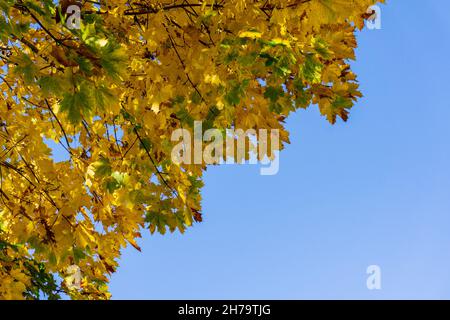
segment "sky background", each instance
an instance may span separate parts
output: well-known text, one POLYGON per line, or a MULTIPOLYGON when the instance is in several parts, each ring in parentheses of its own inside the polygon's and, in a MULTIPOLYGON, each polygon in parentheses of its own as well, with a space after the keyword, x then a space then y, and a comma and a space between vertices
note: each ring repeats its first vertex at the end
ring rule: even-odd
POLYGON ((359 37, 359 47, 353 68, 358 75, 364 96, 353 110, 348 123, 330 126, 314 107, 297 113, 287 120, 292 142, 280 155, 280 172, 274 176, 259 176, 259 167, 254 165, 210 167, 206 173, 203 194, 204 222, 189 229, 185 235, 175 234, 162 236, 146 234, 140 242, 142 254, 131 248, 125 250, 119 270, 112 278, 110 286, 114 299, 428 299, 450 298, 450 101, 449 96, 450 0, 391 0, 382 10, 382 30, 365 30, 359 37), (368 265, 378 265, 381 269, 381 290, 368 290, 366 286, 368 265))

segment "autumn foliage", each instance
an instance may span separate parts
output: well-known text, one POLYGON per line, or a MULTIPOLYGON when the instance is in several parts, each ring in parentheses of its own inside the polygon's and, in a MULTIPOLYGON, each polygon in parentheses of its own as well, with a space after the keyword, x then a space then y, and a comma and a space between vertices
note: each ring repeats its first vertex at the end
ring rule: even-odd
POLYGON ((136 241, 143 229, 163 233, 184 230, 202 219, 200 188, 205 165, 176 165, 171 160, 171 133, 178 128, 192 130, 194 121, 203 121, 204 128, 279 129, 282 143, 290 142, 282 121, 294 110, 314 105, 328 121, 347 120, 349 112, 360 94, 356 78, 348 63, 355 58, 356 31, 363 28, 368 8, 375 0, 245 0, 153 1, 147 0, 81 1, 81 29, 69 29, 64 23, 67 18, 59 5, 50 0, 0 0, 0 298, 11 299, 57 298, 62 292, 75 299, 109 298, 107 283, 110 274, 116 270, 121 250, 129 244, 140 250, 136 241), (58 161, 55 157, 56 144, 67 158, 58 161))

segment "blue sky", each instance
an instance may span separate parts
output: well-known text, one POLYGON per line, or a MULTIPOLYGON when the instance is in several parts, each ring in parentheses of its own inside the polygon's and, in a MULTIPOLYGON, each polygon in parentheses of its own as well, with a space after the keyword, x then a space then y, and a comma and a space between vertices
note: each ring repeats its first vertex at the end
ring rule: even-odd
POLYGON ((358 102, 347 124, 329 125, 315 108, 299 112, 287 120, 292 142, 281 154, 280 171, 276 176, 260 176, 258 166, 222 166, 209 168, 205 176, 203 209, 205 221, 190 229, 185 235, 145 236, 141 242, 142 254, 131 248, 125 251, 118 272, 112 277, 111 288, 114 299, 348 299, 413 299, 450 298, 450 101, 449 96, 450 2, 446 0, 391 0, 382 10, 382 30, 363 31, 359 36, 357 60, 354 64, 365 97, 358 102), (366 267, 376 264, 382 269, 381 290, 368 290, 366 286, 366 267))

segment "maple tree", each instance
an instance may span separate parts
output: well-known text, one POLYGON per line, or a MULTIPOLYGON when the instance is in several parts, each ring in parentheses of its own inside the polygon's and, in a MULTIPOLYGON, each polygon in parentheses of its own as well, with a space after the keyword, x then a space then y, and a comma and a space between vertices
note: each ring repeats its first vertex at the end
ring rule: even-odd
POLYGON ((181 231, 202 220, 200 191, 205 164, 173 164, 170 156, 174 145, 170 135, 176 127, 192 130, 194 121, 203 121, 204 128, 279 129, 282 144, 290 142, 282 120, 296 109, 316 105, 329 122, 335 123, 338 117, 347 121, 349 110, 361 95, 349 61, 355 58, 356 31, 363 28, 368 8, 376 0, 202 0, 172 0, 168 1, 130 0, 100 1, 0 0, 0 218, 0 298, 10 299, 57 298, 62 293, 76 299, 109 298, 107 283, 110 274, 116 270, 121 250, 129 244, 139 249, 136 240, 145 227, 152 232, 181 231), (65 10, 71 3, 81 7, 81 24, 79 29, 67 28, 65 10), (58 144, 67 154, 67 161, 55 161, 50 142, 58 144), (73 285, 74 271, 81 275, 81 283, 73 285))

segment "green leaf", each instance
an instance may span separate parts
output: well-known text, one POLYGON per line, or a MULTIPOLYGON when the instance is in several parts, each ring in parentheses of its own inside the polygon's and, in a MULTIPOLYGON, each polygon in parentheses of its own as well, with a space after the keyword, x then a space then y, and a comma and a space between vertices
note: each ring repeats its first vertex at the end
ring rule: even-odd
POLYGON ((264 96, 266 98, 271 99, 269 100, 273 103, 277 102, 279 98, 284 96, 285 94, 282 88, 280 87, 278 87, 268 86, 265 91, 264 96))
POLYGON ((330 51, 328 50, 328 46, 326 42, 322 39, 318 38, 319 39, 315 39, 314 44, 314 50, 322 57, 326 59, 328 59, 330 56, 330 51))
POLYGON ((108 88, 104 86, 99 86, 101 87, 96 88, 93 93, 96 106, 101 109, 105 109, 108 106, 117 102, 117 101, 116 97, 112 94, 108 88))
POLYGON ((86 256, 85 252, 82 249, 75 247, 73 249, 73 254, 75 262, 76 263, 77 263, 81 260, 85 258, 86 256))
POLYGON ((110 177, 106 182, 105 186, 107 190, 111 193, 120 188, 125 186, 128 182, 129 178, 128 174, 115 171, 115 172, 112 173, 110 177))
POLYGON ((250 81, 246 79, 239 83, 234 82, 232 87, 231 88, 225 96, 225 101, 230 105, 238 105, 240 102, 241 98, 245 95, 245 91, 248 86, 250 82, 250 81))
POLYGON ((112 170, 110 162, 107 158, 101 157, 100 160, 99 160, 92 164, 95 169, 95 175, 101 177, 110 176, 112 172, 112 170))
POLYGON ((73 57, 76 62, 79 66, 81 71, 82 71, 88 75, 92 75, 92 72, 93 66, 92 62, 88 59, 79 55, 77 55, 73 57))
POLYGON ((302 71, 303 77, 308 81, 312 83, 320 83, 321 79, 321 76, 322 64, 316 60, 312 54, 308 54, 306 58, 302 71))
POLYGON ((124 63, 127 59, 127 56, 125 52, 119 44, 115 42, 110 39, 106 45, 101 48, 101 54, 100 63, 103 68, 110 77, 117 81, 120 81, 122 77, 122 74, 126 72, 126 68, 124 63))
POLYGON ((34 79, 37 74, 39 70, 38 69, 34 63, 27 54, 23 53, 22 53, 15 59, 14 59, 17 64, 17 65, 13 71, 17 74, 22 74, 25 82, 27 84, 34 82, 34 79))
POLYGON ((194 120, 192 116, 191 116, 189 112, 185 107, 181 107, 176 113, 176 117, 180 120, 182 124, 186 124, 190 127, 193 127, 194 125, 194 120))
POLYGON ((68 120, 73 124, 77 124, 81 122, 83 116, 89 116, 92 110, 93 103, 91 90, 86 83, 82 83, 79 88, 78 91, 72 94, 70 93, 65 93, 62 100, 60 104, 60 111, 67 113, 68 120))
POLYGON ((61 87, 62 80, 60 77, 54 76, 43 76, 45 77, 41 77, 38 81, 39 86, 40 85, 41 89, 45 95, 56 94, 60 93, 62 90, 62 85, 61 87))

